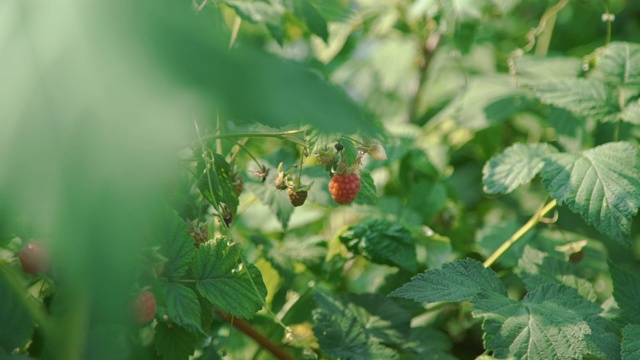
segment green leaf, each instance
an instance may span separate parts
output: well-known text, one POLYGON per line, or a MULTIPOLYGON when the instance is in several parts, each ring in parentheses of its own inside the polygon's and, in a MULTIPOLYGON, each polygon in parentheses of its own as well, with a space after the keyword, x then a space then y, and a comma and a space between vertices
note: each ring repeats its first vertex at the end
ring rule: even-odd
POLYGON ((543 167, 542 174, 544 187, 561 204, 566 203, 573 212, 580 214, 587 223, 594 225, 597 230, 624 245, 629 247, 631 224, 640 204, 640 154, 635 145, 625 142, 608 143, 586 151, 580 155, 572 154, 554 154, 549 157, 550 161, 543 167))
POLYGON ((348 20, 351 16, 353 12, 348 2, 340 0, 308 0, 318 11, 326 21, 341 21, 348 20))
POLYGON ((620 108, 618 104, 617 90, 610 86, 596 79, 586 79, 579 78, 575 79, 546 80, 533 82, 529 82, 525 85, 532 90, 535 96, 539 98, 543 103, 553 105, 571 112, 577 115, 596 119, 602 121, 617 121, 619 117, 620 108))
POLYGON ((382 344, 386 336, 381 339, 376 336, 382 333, 394 332, 391 319, 375 318, 366 310, 359 306, 339 300, 319 289, 314 296, 318 308, 312 311, 315 323, 313 330, 324 353, 331 357, 346 359, 399 359, 398 354, 382 344), (369 326, 370 322, 374 326, 369 326))
POLYGON ((155 330, 154 339, 156 352, 161 356, 163 360, 188 360, 190 356, 194 354, 197 339, 195 335, 182 327, 163 322, 158 322, 153 330, 155 330))
POLYGON ((590 301, 596 301, 597 295, 594 286, 577 272, 577 268, 571 264, 567 262, 543 252, 535 249, 527 245, 524 250, 517 267, 516 272, 522 279, 529 290, 538 288, 545 284, 562 284, 570 287, 576 289, 581 296, 590 301))
POLYGON ((238 197, 234 189, 231 166, 222 155, 213 152, 213 162, 206 165, 200 163, 198 168, 202 169, 202 174, 199 180, 198 187, 205 198, 213 205, 224 203, 232 214, 236 214, 238 203, 238 197))
POLYGON ((268 186, 271 184, 255 183, 246 183, 245 188, 256 195, 275 215, 282 226, 283 230, 287 230, 291 216, 294 210, 286 193, 286 191, 279 191, 273 186, 268 186))
POLYGON ((604 328, 606 322, 595 320, 602 309, 598 306, 580 297, 573 289, 558 284, 548 284, 528 293, 521 303, 494 293, 481 292, 474 302, 474 316, 483 318, 484 339, 486 349, 494 351, 494 357, 501 358, 514 357, 532 360, 580 358, 591 350, 589 344, 597 341, 591 337, 593 333, 600 340, 610 341, 610 337, 599 337, 607 333, 604 328))
POLYGON ((154 229, 155 236, 160 239, 160 253, 168 259, 164 266, 163 276, 173 279, 179 278, 185 274, 191 260, 195 253, 194 240, 189 232, 187 224, 172 209, 167 209, 160 220, 159 219, 154 229))
POLYGON ((366 310, 367 314, 360 318, 366 322, 368 331, 371 338, 378 340, 387 345, 401 348, 405 343, 410 331, 411 315, 403 308, 390 299, 381 294, 367 293, 362 294, 351 294, 347 297, 351 304, 358 306, 366 310))
POLYGON ((196 287, 199 293, 212 303, 215 308, 241 318, 250 319, 264 304, 267 291, 259 270, 252 264, 243 263, 237 245, 228 245, 224 238, 217 238, 217 240, 200 245, 193 262, 192 271, 196 280, 196 287))
POLYGON ((392 292, 389 296, 404 298, 420 302, 432 303, 441 301, 452 302, 471 300, 482 292, 494 293, 506 296, 506 289, 493 271, 485 267, 479 261, 472 259, 466 259, 444 264, 441 269, 432 269, 413 277, 409 283, 392 292))
POLYGON ((632 324, 625 327, 622 332, 622 360, 636 360, 640 359, 640 325, 636 324, 632 324))
POLYGON ((358 154, 358 152, 355 146, 351 140, 347 138, 343 137, 339 139, 339 143, 343 146, 342 155, 346 160, 348 166, 355 164, 358 154))
POLYGON ((628 103, 623 110, 620 116, 622 120, 636 125, 640 125, 640 104, 637 99, 633 101, 628 103))
MULTIPOLYGON (((7 353, 11 353, 17 348, 21 347, 30 339, 35 327, 35 323, 26 306, 29 300, 26 296, 26 286, 25 289, 25 294, 18 294, 5 276, 12 276, 4 269, 0 268, 0 299, 0 352, 3 348, 7 353)), ((0 263, 0 267, 5 267, 9 265, 0 263)), ((16 282, 18 285, 22 282, 16 282)))
POLYGON ((623 269, 611 262, 610 261, 609 267, 613 283, 613 295, 622 313, 622 318, 627 323, 640 324, 640 305, 639 301, 640 297, 640 277, 623 269))
POLYGON ((187 329, 195 334, 200 334, 205 335, 201 327, 201 308, 197 296, 193 290, 180 283, 172 282, 160 278, 159 286, 163 294, 162 300, 166 307, 166 312, 170 321, 187 329))
POLYGON ((296 0, 296 13, 301 19, 305 20, 307 26, 309 30, 312 33, 319 36, 323 41, 327 42, 329 34, 326 20, 325 20, 320 12, 316 8, 309 0, 296 0))
POLYGON ((416 253, 414 240, 408 230, 401 225, 392 223, 386 220, 377 219, 364 222, 355 226, 351 227, 339 237, 341 242, 352 252, 376 263, 385 264, 399 267, 408 271, 415 272, 417 267, 416 253))
POLYGON ((636 86, 640 85, 640 45, 626 42, 610 42, 601 54, 598 54, 596 61, 596 67, 593 75, 603 79, 603 80, 616 86, 623 85, 636 86))
POLYGON ((542 169, 548 155, 557 152, 555 148, 545 143, 533 144, 528 145, 517 143, 507 148, 499 155, 489 160, 485 165, 483 169, 483 175, 484 191, 490 194, 502 194, 509 193, 514 190, 519 186, 530 182, 542 169))
POLYGON ((361 172, 360 176, 361 186, 356 198, 355 203, 367 205, 374 205, 378 202, 378 197, 377 192, 373 178, 369 172, 361 172))

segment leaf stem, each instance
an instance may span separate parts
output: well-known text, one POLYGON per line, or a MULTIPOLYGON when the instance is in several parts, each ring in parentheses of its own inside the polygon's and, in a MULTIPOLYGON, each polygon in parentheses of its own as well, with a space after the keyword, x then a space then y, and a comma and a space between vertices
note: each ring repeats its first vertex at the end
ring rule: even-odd
POLYGON ((236 318, 229 314, 225 314, 219 311, 215 311, 216 314, 225 321, 244 333, 255 341, 263 348, 270 352, 275 358, 282 360, 293 360, 294 358, 282 348, 278 345, 252 327, 250 323, 240 318, 236 318))
POLYGON ((489 267, 502 255, 514 244, 536 225, 539 223, 542 218, 557 206, 557 202, 555 199, 543 206, 541 206, 525 225, 524 225, 517 231, 506 241, 492 254, 487 258, 483 264, 485 268, 489 267))

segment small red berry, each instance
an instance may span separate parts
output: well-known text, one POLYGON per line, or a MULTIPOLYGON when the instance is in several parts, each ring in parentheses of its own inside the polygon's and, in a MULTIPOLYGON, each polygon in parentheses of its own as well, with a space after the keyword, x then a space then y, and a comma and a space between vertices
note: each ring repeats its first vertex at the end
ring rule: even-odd
POLYGON ((295 207, 297 207, 303 205, 307 197, 308 193, 306 190, 302 190, 294 191, 293 189, 289 188, 287 191, 291 204, 295 207))
POLYGON ((332 177, 329 183, 329 190, 335 202, 339 204, 348 204, 354 201, 361 187, 360 177, 357 174, 353 173, 344 175, 337 174, 332 177))
POLYGON ((31 241, 24 246, 19 252, 18 257, 24 271, 33 274, 43 272, 49 268, 50 262, 50 254, 48 248, 42 243, 38 241, 31 241))
POLYGON ((145 290, 138 294, 136 298, 132 300, 131 306, 131 310, 134 321, 138 324, 145 324, 149 322, 154 318, 156 311, 156 302, 155 297, 153 293, 147 290, 145 290))

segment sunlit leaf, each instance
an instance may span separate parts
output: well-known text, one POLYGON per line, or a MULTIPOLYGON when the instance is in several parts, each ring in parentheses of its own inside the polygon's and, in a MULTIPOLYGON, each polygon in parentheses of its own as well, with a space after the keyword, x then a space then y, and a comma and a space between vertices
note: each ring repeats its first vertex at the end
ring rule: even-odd
POLYGON ((602 78, 606 81, 614 85, 624 85, 635 86, 640 85, 640 45, 626 42, 611 42, 606 47, 602 53, 597 54, 595 76, 602 78))
POLYGON ((543 185, 560 204, 567 204, 572 211, 580 214, 587 223, 594 225, 596 229, 622 244, 628 246, 632 219, 635 215, 640 205, 640 193, 636 189, 640 189, 640 154, 636 146, 626 142, 617 142, 602 145, 586 151, 581 154, 553 154, 542 170, 543 185))
POLYGON ((556 149, 549 145, 544 143, 527 145, 518 143, 506 149, 499 155, 493 158, 486 163, 483 169, 483 175, 484 191, 490 194, 509 193, 514 190, 519 186, 530 182, 542 169, 545 163, 545 159, 549 154, 556 153, 556 149))
POLYGON ((596 79, 589 79, 578 78, 572 79, 547 80, 527 82, 525 86, 533 91, 534 95, 540 99, 543 103, 553 105, 567 110, 577 115, 594 118, 601 121, 615 121, 619 119, 619 114, 621 110, 618 103, 617 91, 612 87, 596 79))

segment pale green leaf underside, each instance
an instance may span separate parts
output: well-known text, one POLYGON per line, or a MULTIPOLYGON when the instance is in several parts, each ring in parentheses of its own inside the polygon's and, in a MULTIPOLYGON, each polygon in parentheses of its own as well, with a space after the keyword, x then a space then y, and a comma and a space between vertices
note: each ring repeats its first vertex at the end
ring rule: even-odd
POLYGON ((624 109, 621 113, 620 116, 622 120, 636 125, 640 125, 640 104, 637 100, 631 102, 626 105, 624 109))
POLYGON ((544 80, 544 81, 529 82, 526 86, 531 89, 535 96, 541 101, 546 104, 553 105, 571 112, 577 115, 597 119, 601 121, 615 121, 619 119, 620 108, 618 104, 617 93, 616 89, 596 79, 579 79, 544 80))
POLYGON ((636 324, 626 326, 623 330, 622 335, 622 360, 640 360, 640 325, 636 324))
POLYGON ((506 295, 506 289, 493 271, 484 267, 479 261, 471 259, 466 259, 444 264, 441 269, 432 269, 413 277, 410 282, 392 292, 389 296, 411 299, 417 302, 425 302, 429 303, 443 301, 454 302, 470 300, 483 291, 506 295))
POLYGON ((213 304, 215 308, 239 317, 249 319, 263 306, 267 291, 259 271, 253 264, 247 264, 246 268, 241 265, 241 261, 237 246, 230 246, 222 239, 218 239, 214 242, 209 242, 201 245, 193 261, 192 269, 196 282, 196 288, 200 294, 213 304))
POLYGON ((543 143, 526 145, 517 143, 508 148, 501 154, 493 158, 486 163, 483 169, 483 174, 484 192, 491 194, 504 194, 512 191, 519 186, 530 182, 542 169, 545 162, 545 158, 549 155, 558 151, 551 146, 543 143))
POLYGON ((594 75, 602 78, 609 83, 616 85, 628 85, 635 86, 640 85, 640 45, 623 42, 611 42, 598 58, 594 75))
POLYGON ((586 151, 580 155, 574 154, 554 154, 549 156, 550 161, 542 168, 543 185, 560 204, 567 204, 571 210, 581 215, 586 222, 593 225, 598 230, 616 240, 622 244, 628 246, 630 242, 629 236, 631 227, 632 218, 637 212, 640 201, 640 169, 640 155, 634 145, 624 142, 605 144, 586 151))
POLYGON ((587 350, 588 336, 593 332, 585 318, 600 310, 597 306, 581 298, 570 289, 560 285, 545 285, 527 294, 522 303, 494 293, 481 293, 474 302, 474 315, 484 319, 483 326, 485 333, 484 339, 486 348, 493 351, 496 358, 512 358, 536 360, 581 358, 587 350))

